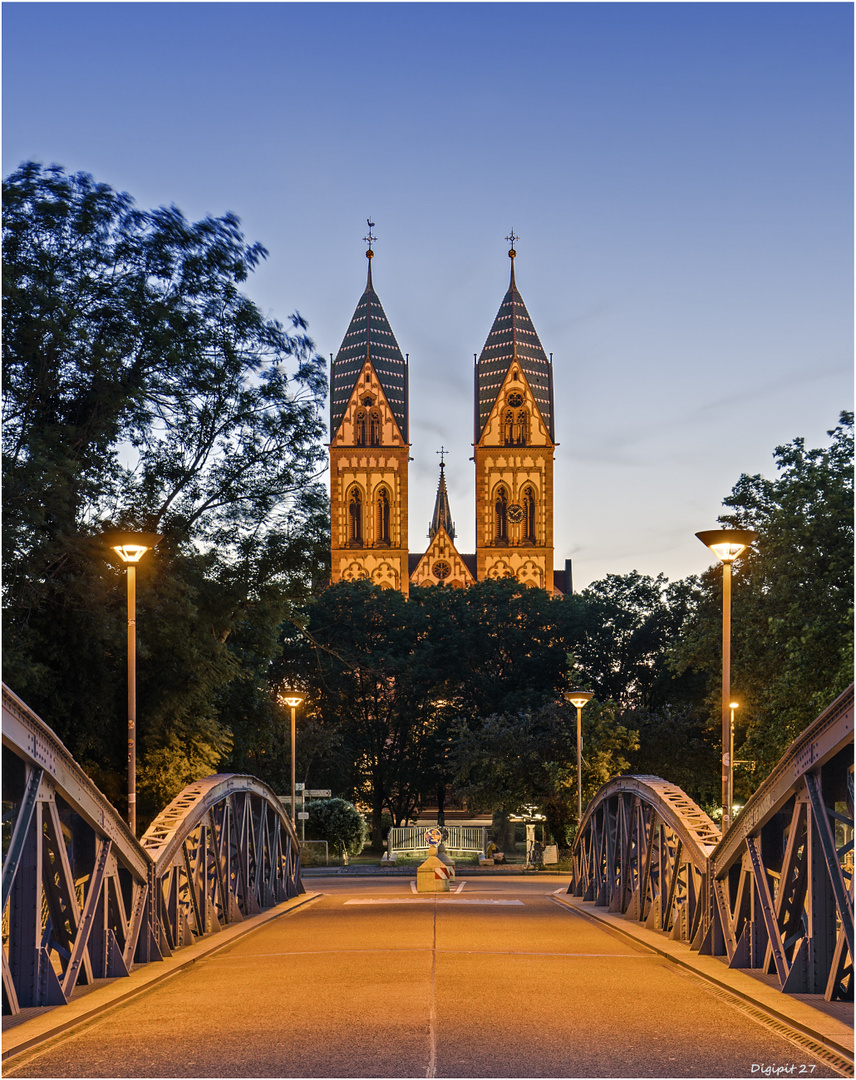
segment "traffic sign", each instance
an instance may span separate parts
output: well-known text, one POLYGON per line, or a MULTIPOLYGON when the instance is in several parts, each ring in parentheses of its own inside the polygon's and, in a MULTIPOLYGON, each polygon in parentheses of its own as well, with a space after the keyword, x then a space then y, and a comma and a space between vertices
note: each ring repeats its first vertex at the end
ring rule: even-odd
POLYGON ((308 796, 319 798, 327 798, 331 797, 331 789, 314 789, 310 790, 306 789, 305 794, 308 796))

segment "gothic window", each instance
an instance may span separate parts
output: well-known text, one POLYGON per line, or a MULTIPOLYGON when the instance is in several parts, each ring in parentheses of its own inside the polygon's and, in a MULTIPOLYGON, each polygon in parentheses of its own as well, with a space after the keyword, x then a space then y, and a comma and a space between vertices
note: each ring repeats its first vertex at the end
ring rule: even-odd
POLYGON ((370 419, 369 421, 370 427, 369 446, 381 446, 381 433, 382 429, 380 412, 377 408, 373 408, 370 413, 370 419))
POLYGON ((348 507, 349 521, 349 546, 356 547, 361 547, 363 542, 363 516, 362 497, 358 488, 354 487, 350 491, 348 507))
POLYGON ((386 546, 390 546, 390 502, 386 489, 382 488, 377 497, 377 530, 376 535, 377 543, 386 546))
POLYGON ((367 416, 365 408, 362 408, 356 411, 355 424, 355 444, 359 446, 367 445, 368 439, 367 416))
POLYGON ((536 543, 535 526, 535 497, 533 488, 528 485, 524 491, 523 500, 523 507, 525 514, 525 539, 532 543, 536 543))
POLYGON ((495 505, 495 541, 498 543, 508 543, 508 499, 507 492, 504 486, 500 486, 497 491, 495 505))
POLYGON ((524 399, 522 394, 518 392, 511 392, 506 399, 507 406, 503 416, 503 433, 505 445, 509 446, 526 445, 528 441, 528 423, 529 419, 527 411, 524 406, 524 399))

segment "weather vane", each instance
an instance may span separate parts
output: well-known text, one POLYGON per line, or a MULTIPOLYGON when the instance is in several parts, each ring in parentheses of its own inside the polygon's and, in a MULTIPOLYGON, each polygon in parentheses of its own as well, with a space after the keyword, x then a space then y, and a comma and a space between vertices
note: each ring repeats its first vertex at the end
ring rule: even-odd
POLYGON ((368 244, 370 252, 372 249, 372 244, 376 241, 377 237, 372 234, 372 230, 375 226, 374 222, 367 218, 367 223, 369 227, 369 231, 367 236, 362 239, 368 244))
POLYGON ((445 467, 444 466, 444 456, 447 452, 442 444, 441 447, 436 453, 441 456, 441 468, 445 467))

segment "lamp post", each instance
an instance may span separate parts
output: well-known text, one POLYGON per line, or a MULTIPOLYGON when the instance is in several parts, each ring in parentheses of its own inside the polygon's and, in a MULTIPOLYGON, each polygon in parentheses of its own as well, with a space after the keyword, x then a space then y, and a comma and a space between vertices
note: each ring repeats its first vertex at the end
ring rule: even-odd
POLYGON ((280 694, 280 700, 290 708, 291 756, 291 816, 292 826, 295 827, 296 816, 295 795, 296 745, 296 709, 304 701, 304 695, 297 691, 289 689, 280 694))
POLYGON ((119 557, 125 565, 127 581, 127 675, 128 749, 128 822, 132 832, 136 837, 136 620, 135 616, 136 596, 136 565, 147 551, 155 547, 162 537, 154 533, 142 533, 110 531, 102 534, 102 539, 119 557))
POLYGON ((594 693, 578 690, 571 690, 564 694, 565 699, 576 708, 577 716, 576 746, 577 754, 577 778, 578 800, 577 827, 579 828, 582 817, 582 784, 581 779, 582 747, 581 713, 583 708, 592 698, 594 693))
POLYGON ((733 792, 734 760, 734 718, 735 710, 739 707, 737 703, 732 701, 729 705, 730 715, 729 747, 728 758, 728 778, 727 803, 730 821, 733 810, 733 792))
POLYGON ((731 809, 728 799, 730 747, 730 655, 731 633, 731 563, 760 535, 752 530, 721 529, 698 532, 696 536, 723 562, 722 683, 721 712, 722 736, 721 793, 723 813, 722 830, 723 836, 731 824, 731 809))

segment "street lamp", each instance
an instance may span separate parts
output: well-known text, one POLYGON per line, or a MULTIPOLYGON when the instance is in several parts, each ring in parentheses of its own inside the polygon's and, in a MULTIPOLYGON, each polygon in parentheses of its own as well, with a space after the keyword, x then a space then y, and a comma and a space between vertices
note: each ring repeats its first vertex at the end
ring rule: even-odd
POLYGON ((565 699, 576 708, 577 716, 576 746, 577 750, 577 774, 578 806, 577 823, 578 829, 582 818, 582 784, 581 779, 582 747, 581 713, 583 708, 592 698, 594 693, 578 690, 571 690, 564 693, 565 699))
POLYGON ((722 831, 724 835, 730 825, 731 817, 728 789, 729 782, 728 769, 730 737, 730 649, 731 627, 731 563, 760 535, 753 530, 721 529, 698 532, 696 536, 723 562, 722 683, 721 712, 722 736, 721 793, 723 812, 722 831))
POLYGON ((113 531, 102 533, 102 541, 115 552, 126 566, 127 588, 127 678, 128 724, 128 820, 131 831, 136 837, 136 626, 135 609, 136 587, 136 565, 147 551, 155 547, 162 538, 159 534, 113 531))
POLYGON ((290 689, 283 692, 280 696, 280 700, 290 708, 291 726, 290 725, 291 739, 291 817, 293 827, 295 827, 295 789, 296 751, 296 709, 304 700, 304 695, 297 691, 290 689))

